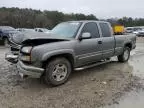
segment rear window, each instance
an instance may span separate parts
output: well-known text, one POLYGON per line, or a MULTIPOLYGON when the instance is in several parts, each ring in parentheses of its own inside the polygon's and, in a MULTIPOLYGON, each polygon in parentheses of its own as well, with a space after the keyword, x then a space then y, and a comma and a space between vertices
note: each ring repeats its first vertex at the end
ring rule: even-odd
POLYGON ((100 23, 100 26, 103 38, 104 37, 111 37, 111 33, 109 25, 106 23, 100 23))

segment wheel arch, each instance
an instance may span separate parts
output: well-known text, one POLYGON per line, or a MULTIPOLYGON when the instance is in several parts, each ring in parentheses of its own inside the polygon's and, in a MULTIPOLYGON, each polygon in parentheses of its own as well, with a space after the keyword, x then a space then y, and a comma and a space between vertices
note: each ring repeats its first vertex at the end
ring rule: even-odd
POLYGON ((72 68, 73 69, 75 62, 75 60, 73 54, 69 53, 59 53, 61 54, 52 55, 47 58, 47 59, 42 62, 42 67, 45 68, 46 67, 46 63, 47 64, 52 60, 55 58, 59 57, 63 57, 67 59, 71 64, 72 68))
POLYGON ((3 41, 4 39, 8 39, 8 37, 6 36, 2 36, 3 41))
POLYGON ((123 46, 125 47, 129 47, 131 51, 132 49, 132 43, 130 42, 128 43, 127 43, 123 46))

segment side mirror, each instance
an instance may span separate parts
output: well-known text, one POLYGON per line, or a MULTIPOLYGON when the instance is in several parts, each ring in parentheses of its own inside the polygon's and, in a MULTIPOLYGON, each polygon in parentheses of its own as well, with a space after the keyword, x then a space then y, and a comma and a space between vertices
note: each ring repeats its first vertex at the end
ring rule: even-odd
POLYGON ((90 39, 91 38, 91 34, 89 32, 85 32, 84 34, 83 32, 80 38, 81 40, 84 39, 90 39))

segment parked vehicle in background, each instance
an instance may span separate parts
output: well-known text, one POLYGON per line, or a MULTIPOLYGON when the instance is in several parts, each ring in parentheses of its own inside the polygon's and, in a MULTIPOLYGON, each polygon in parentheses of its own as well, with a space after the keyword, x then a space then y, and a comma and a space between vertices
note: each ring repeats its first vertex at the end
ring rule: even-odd
POLYGON ((37 32, 41 32, 48 33, 51 31, 46 28, 35 28, 36 33, 37 32))
POLYGON ((10 41, 8 41, 11 36, 17 33, 18 33, 18 31, 12 27, 8 26, 0 26, 0 39, 4 41, 4 45, 7 46, 8 46, 8 42, 10 41))
POLYGON ((134 26, 133 31, 139 31, 143 29, 139 27, 135 27, 134 26))
POLYGON ((24 28, 18 28, 15 30, 22 32, 35 32, 35 30, 34 29, 24 28))
POLYGON ((133 33, 134 30, 133 27, 128 27, 125 29, 126 33, 133 33))
POLYGON ((144 29, 143 29, 137 32, 139 33, 135 34, 139 37, 144 37, 144 29))
POLYGON ((137 35, 142 29, 143 28, 140 28, 134 27, 133 31, 134 32, 132 33, 137 35))
POLYGON ((136 35, 142 30, 136 30, 138 31, 133 31, 133 34, 137 34, 136 35))
POLYGON ((144 28, 142 27, 126 27, 126 31, 125 29, 126 33, 131 33, 136 34, 144 28))
POLYGON ((113 31, 115 35, 120 35, 124 34, 125 30, 124 26, 122 25, 115 25, 111 28, 113 28, 113 31))
MULTIPOLYGON (((130 51, 136 47, 136 36, 134 35, 124 35, 114 36, 112 31, 111 26, 108 22, 98 21, 68 21, 70 22, 65 22, 57 25, 51 32, 50 34, 32 34, 26 34, 30 36, 28 37, 23 39, 20 49, 21 48, 19 52, 20 52, 17 65, 19 72, 21 76, 28 76, 36 78, 41 78, 48 84, 55 86, 65 83, 68 79, 72 70, 78 70, 83 69, 107 62, 108 58, 112 57, 113 56, 117 56, 119 61, 122 62, 127 62, 130 56, 130 51)), ((11 57, 13 56, 12 54, 11 57)))
POLYGON ((39 37, 40 38, 45 36, 45 37, 49 36, 45 33, 41 32, 36 32, 33 30, 29 29, 25 29, 25 31, 22 31, 10 37, 9 40, 10 51, 8 53, 7 52, 5 57, 6 59, 6 60, 12 63, 17 63, 18 59, 19 50, 20 50, 23 40, 31 38, 38 38, 39 37))

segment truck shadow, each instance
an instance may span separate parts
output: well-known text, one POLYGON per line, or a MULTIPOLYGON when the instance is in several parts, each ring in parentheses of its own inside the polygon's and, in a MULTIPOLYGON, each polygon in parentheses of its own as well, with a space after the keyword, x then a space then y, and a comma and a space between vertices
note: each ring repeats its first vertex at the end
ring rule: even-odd
MULTIPOLYGON (((105 69, 106 69, 110 66, 119 64, 117 65, 121 64, 120 63, 116 61, 111 61, 111 62, 103 64, 96 66, 86 69, 78 71, 74 71, 72 74, 72 77, 76 77, 83 74, 96 73, 103 71, 105 71, 105 69)), ((107 72, 107 71, 106 70, 106 72, 107 72)))
POLYGON ((80 79, 78 78, 87 79, 87 78, 93 80, 93 78, 96 79, 98 78, 98 80, 100 76, 102 81, 103 79, 103 77, 108 77, 108 75, 120 73, 118 74, 124 74, 125 71, 131 72, 129 73, 132 74, 131 71, 132 73, 132 67, 128 64, 130 63, 120 63, 116 61, 111 61, 111 62, 97 66, 87 69, 86 69, 79 71, 74 71, 71 75, 71 79, 70 79, 71 81, 79 79, 78 80, 80 79))

